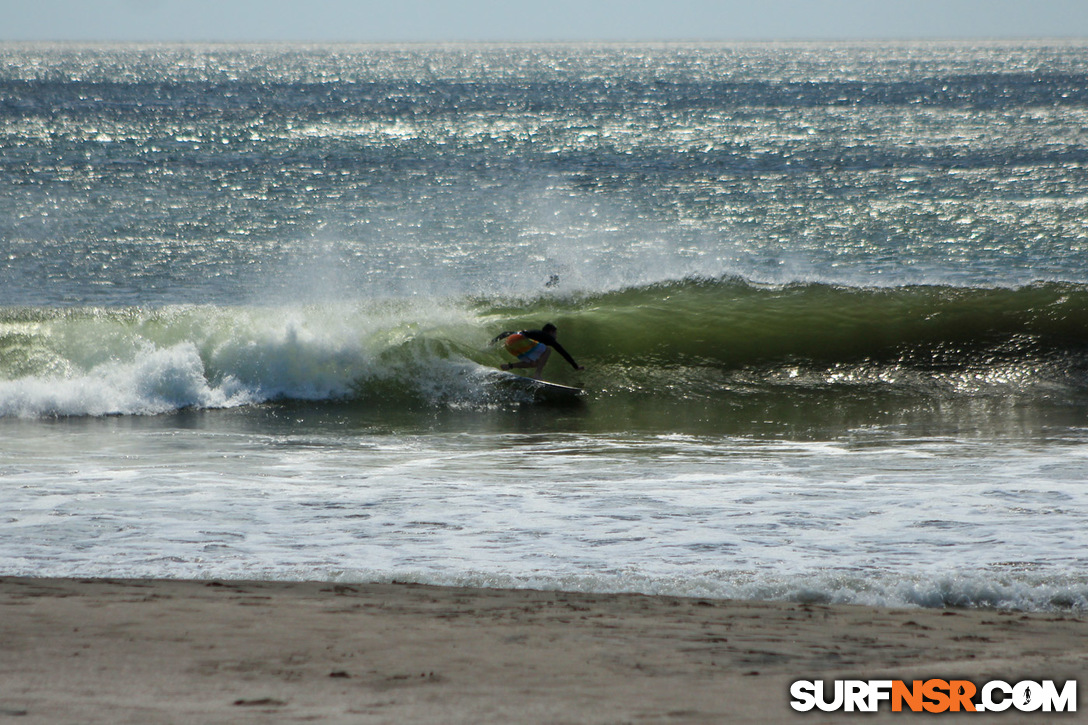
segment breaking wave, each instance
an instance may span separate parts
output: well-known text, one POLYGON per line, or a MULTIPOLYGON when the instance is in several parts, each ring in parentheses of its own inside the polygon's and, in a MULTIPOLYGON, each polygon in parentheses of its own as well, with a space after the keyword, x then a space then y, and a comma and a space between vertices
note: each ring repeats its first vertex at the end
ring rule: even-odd
MULTIPOLYGON (((1088 342, 1088 286, 1049 282, 1018 288, 963 288, 946 286, 852 287, 822 284, 760 285, 736 278, 684 280, 588 295, 543 295, 527 300, 493 299, 374 300, 294 307, 181 306, 162 308, 7 308, 0 311, 0 415, 25 417, 163 413, 184 408, 234 407, 276 400, 354 401, 369 405, 408 400, 421 405, 491 405, 499 395, 483 371, 504 361, 503 353, 488 343, 497 331, 557 323, 565 346, 590 369, 581 378, 592 398, 630 395, 701 399, 786 389, 863 389, 927 395, 1084 395, 1088 342)), ((547 375, 562 382, 578 376, 560 360, 551 364, 547 375)))

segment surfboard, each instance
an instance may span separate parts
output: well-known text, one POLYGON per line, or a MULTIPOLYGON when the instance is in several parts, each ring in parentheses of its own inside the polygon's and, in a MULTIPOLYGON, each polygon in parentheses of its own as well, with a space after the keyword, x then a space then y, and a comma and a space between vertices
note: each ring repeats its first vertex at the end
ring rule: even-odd
POLYGON ((529 391, 537 400, 556 401, 573 401, 579 399, 586 391, 582 388, 569 386, 547 381, 539 380, 505 371, 494 371, 501 383, 529 391))

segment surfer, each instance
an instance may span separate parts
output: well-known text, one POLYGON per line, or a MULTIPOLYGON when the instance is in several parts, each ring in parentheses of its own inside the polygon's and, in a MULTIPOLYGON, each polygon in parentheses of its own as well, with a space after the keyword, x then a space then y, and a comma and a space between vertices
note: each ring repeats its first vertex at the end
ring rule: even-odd
POLYGON ((499 367, 505 371, 515 368, 535 368, 533 378, 539 380, 553 348, 557 351, 577 370, 584 370, 556 339, 557 328, 554 324, 548 323, 538 330, 527 330, 501 333, 492 340, 493 343, 502 340, 507 351, 519 359, 517 363, 504 363, 499 367))

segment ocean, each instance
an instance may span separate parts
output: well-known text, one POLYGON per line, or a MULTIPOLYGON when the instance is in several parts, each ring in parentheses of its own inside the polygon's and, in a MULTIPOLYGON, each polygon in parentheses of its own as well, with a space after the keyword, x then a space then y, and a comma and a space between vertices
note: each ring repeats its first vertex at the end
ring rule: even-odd
POLYGON ((0 45, 0 575, 383 581, 934 607, 971 606, 1040 610, 1088 608, 1088 42, 347 46, 0 45), (578 400, 547 401, 503 384, 493 369, 510 359, 492 338, 551 322, 583 372, 553 354, 544 378, 586 389, 578 400))

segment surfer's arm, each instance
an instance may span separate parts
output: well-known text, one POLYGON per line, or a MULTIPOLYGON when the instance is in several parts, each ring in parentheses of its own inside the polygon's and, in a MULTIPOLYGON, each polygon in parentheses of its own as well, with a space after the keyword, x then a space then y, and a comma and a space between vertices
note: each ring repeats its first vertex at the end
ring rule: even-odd
POLYGON ((582 369, 574 359, 552 335, 539 331, 533 331, 528 331, 523 333, 529 338, 553 348, 576 369, 582 369))
POLYGON ((558 352, 577 370, 582 369, 570 354, 556 341, 551 346, 558 352))

